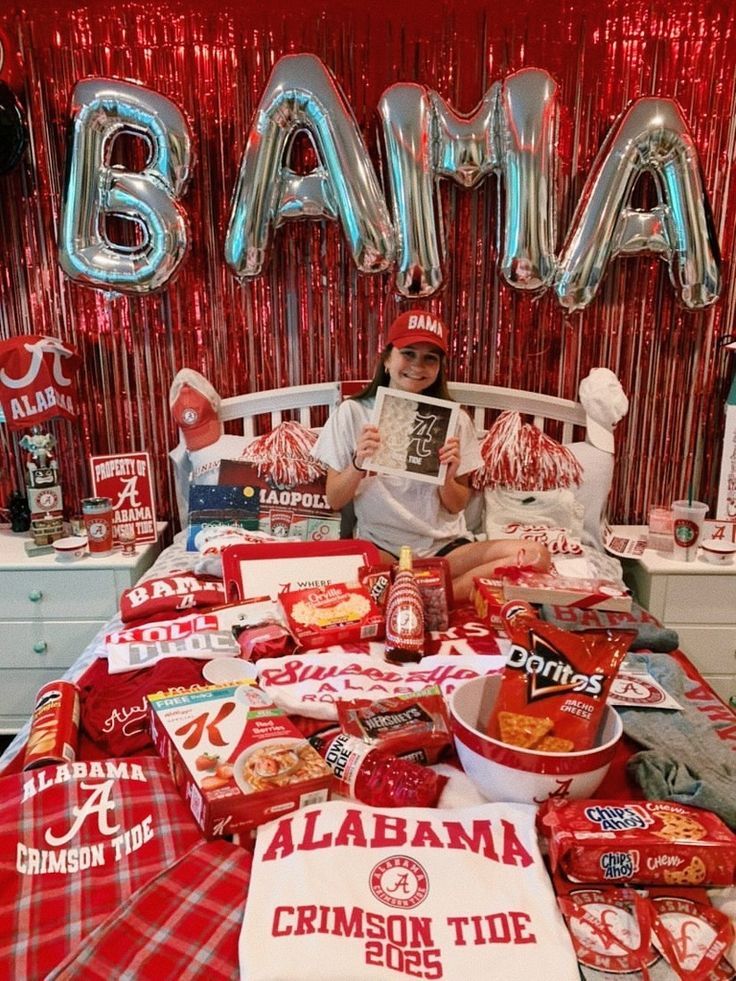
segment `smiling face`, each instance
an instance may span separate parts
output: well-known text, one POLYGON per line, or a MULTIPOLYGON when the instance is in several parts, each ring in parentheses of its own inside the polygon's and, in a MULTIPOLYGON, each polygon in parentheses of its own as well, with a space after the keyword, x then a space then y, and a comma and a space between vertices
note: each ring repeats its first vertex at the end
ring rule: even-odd
POLYGON ((442 362, 442 354, 439 348, 426 342, 421 342, 399 348, 393 347, 384 360, 384 366, 390 377, 389 387, 418 394, 430 387, 437 379, 442 362))

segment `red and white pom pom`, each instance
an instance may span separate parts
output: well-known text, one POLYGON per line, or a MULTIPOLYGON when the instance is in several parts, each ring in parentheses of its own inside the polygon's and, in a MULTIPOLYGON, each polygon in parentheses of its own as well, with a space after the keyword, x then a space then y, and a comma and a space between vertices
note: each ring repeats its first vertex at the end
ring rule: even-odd
POLYGON ((519 460, 518 448, 522 424, 520 413, 511 411, 504 411, 495 421, 482 442, 480 449, 484 463, 483 467, 474 472, 471 481, 473 487, 479 490, 485 487, 513 487, 518 476, 519 460))
POLYGON ((315 433, 295 421, 287 421, 281 423, 271 432, 255 438, 249 445, 244 453, 243 460, 256 466, 260 475, 269 478, 280 487, 290 487, 300 484, 313 482, 323 476, 325 471, 321 464, 309 454, 317 439, 315 433))
POLYGON ((499 487, 524 491, 539 491, 580 486, 583 474, 580 463, 572 452, 531 424, 522 423, 519 412, 506 411, 499 416, 481 444, 481 453, 485 465, 474 473, 471 480, 472 486, 476 489, 499 487))

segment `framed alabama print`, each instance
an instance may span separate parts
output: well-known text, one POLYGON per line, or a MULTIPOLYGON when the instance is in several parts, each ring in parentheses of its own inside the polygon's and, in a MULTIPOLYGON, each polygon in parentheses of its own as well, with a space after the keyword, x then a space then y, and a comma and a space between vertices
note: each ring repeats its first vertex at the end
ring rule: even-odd
POLYGON ((365 469, 436 484, 444 483, 447 466, 439 461, 439 450, 456 431, 460 407, 457 403, 379 386, 371 422, 379 428, 381 444, 377 453, 363 464, 365 469))
POLYGON ((111 498, 113 510, 113 536, 115 541, 119 540, 116 529, 122 525, 133 525, 135 529, 135 539, 137 543, 156 542, 157 532, 152 479, 149 454, 141 451, 127 454, 94 456, 90 457, 93 495, 111 498))

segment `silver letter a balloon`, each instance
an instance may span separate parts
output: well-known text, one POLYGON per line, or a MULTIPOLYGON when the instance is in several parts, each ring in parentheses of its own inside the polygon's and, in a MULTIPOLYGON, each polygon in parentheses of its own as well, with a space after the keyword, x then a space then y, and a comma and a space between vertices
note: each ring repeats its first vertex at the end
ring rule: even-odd
POLYGON ((186 216, 176 200, 185 188, 191 164, 191 146, 188 126, 180 110, 169 99, 140 85, 117 80, 89 78, 76 84, 71 103, 71 136, 61 208, 59 261, 68 277, 88 285, 120 293, 147 294, 166 285, 185 256, 188 241, 186 216), (110 163, 113 142, 122 134, 136 135, 148 144, 148 160, 142 172, 130 171, 110 163), (124 245, 112 241, 105 227, 108 215, 136 224, 136 245, 124 245))
POLYGON ((707 198, 702 182, 697 152, 679 107, 672 99, 639 98, 621 118, 604 143, 585 186, 559 265, 556 288, 561 304, 571 310, 585 308, 596 294, 610 259, 620 253, 655 252, 668 260, 670 277, 684 305, 695 310, 713 303, 721 293, 720 254, 707 198), (634 185, 644 171, 651 173, 660 203, 649 212, 633 210, 629 203, 634 185))
POLYGON ((238 277, 260 276, 269 251, 273 229, 285 221, 309 218, 340 220, 357 267, 364 272, 381 272, 390 266, 394 255, 393 231, 381 188, 356 122, 341 91, 320 60, 311 54, 282 56, 274 68, 260 102, 243 156, 234 195, 225 248, 226 261, 238 277), (288 160, 294 137, 301 131, 306 132, 321 163, 310 173, 302 176, 289 169, 288 160))

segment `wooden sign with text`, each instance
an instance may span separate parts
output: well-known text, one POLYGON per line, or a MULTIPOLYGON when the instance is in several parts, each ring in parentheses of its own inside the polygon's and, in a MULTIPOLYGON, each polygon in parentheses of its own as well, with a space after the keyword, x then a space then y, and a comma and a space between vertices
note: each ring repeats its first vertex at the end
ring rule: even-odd
POLYGON ((113 520, 114 540, 118 540, 117 527, 123 524, 134 524, 136 533, 136 541, 142 543, 156 541, 157 533, 152 480, 149 453, 138 452, 116 455, 94 456, 90 457, 93 495, 111 498, 114 515, 113 520))

